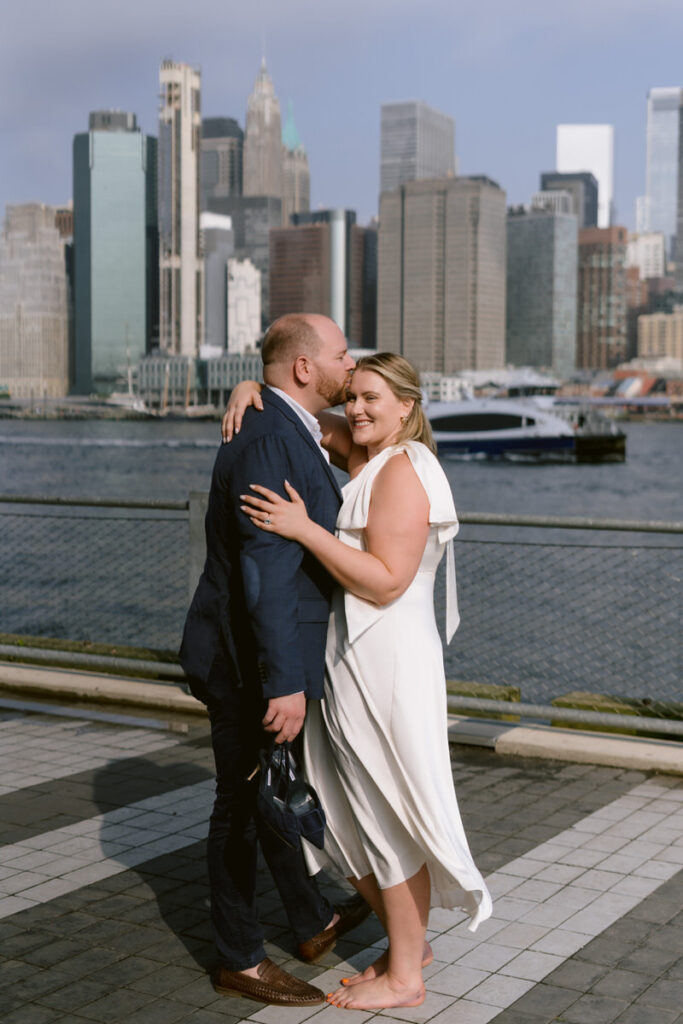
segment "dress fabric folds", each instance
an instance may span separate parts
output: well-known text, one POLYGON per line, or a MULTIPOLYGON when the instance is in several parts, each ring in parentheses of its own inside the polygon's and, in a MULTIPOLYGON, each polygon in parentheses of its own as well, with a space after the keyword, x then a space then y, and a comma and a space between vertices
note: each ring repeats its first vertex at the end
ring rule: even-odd
MULTIPOLYGON (((347 877, 361 877, 374 872, 381 889, 411 878, 426 862, 432 882, 432 906, 461 907, 470 917, 470 930, 491 915, 491 899, 484 880, 473 862, 461 820, 453 784, 448 743, 446 693, 441 641, 434 616, 433 591, 436 568, 459 528, 450 488, 436 457, 422 444, 411 440, 380 451, 343 489, 343 503, 337 521, 337 534, 344 543, 362 550, 374 478, 389 459, 405 451, 430 501, 430 531, 418 573, 404 594, 382 609, 339 588, 333 597, 326 652, 325 700, 309 704, 304 736, 306 773, 321 800, 328 819, 323 852, 304 843, 309 867, 313 873, 331 862, 347 877)), ((447 602, 447 636, 458 624, 452 549, 448 557, 447 602)))

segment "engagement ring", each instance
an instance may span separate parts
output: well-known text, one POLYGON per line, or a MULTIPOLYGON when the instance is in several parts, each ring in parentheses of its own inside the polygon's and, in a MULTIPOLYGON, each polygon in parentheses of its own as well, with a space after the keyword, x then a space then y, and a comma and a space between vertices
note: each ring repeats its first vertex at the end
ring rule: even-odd
POLYGON ((271 523, 270 517, 269 519, 268 517, 264 519, 265 526, 266 525, 270 525, 271 523))

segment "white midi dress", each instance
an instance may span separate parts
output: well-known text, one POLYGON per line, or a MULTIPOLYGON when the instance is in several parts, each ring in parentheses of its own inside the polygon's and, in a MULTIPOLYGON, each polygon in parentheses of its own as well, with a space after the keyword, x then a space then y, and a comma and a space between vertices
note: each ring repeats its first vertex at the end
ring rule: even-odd
POLYGON ((304 738, 306 773, 320 797, 327 816, 324 851, 305 844, 309 869, 314 873, 331 862, 346 877, 361 877, 374 872, 381 889, 411 878, 426 862, 430 874, 433 906, 460 907, 470 916, 470 930, 491 915, 491 897, 469 851, 454 790, 448 745, 446 691, 441 642, 435 620, 433 598, 435 572, 444 552, 448 548, 447 605, 447 639, 458 625, 452 543, 458 524, 450 487, 436 457, 422 443, 411 441, 389 447, 370 460, 343 489, 343 502, 337 521, 337 534, 344 543, 362 550, 374 478, 390 457, 406 451, 430 501, 430 532, 416 577, 400 598, 381 608, 338 588, 333 598, 327 644, 324 701, 309 703, 304 738))

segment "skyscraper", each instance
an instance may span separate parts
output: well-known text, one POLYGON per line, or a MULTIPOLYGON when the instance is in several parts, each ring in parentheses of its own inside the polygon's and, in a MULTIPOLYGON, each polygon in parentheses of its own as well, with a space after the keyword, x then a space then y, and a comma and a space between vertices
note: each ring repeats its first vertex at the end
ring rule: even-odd
POLYGON ((378 348, 403 354, 421 371, 434 371, 450 374, 466 369, 493 369, 505 365, 505 301, 506 279, 505 254, 506 211, 505 194, 492 180, 484 177, 463 177, 411 182, 381 196, 378 253, 378 348))
POLYGON ((663 278, 666 274, 666 238, 662 232, 649 232, 641 234, 631 234, 628 239, 626 265, 630 268, 636 266, 639 270, 639 276, 642 281, 652 278, 663 278))
POLYGON ((249 259, 240 260, 233 257, 228 260, 227 269, 227 346, 229 355, 243 355, 249 351, 255 351, 257 342, 262 333, 261 288, 261 273, 249 259))
MULTIPOLYGON (((578 219, 574 213, 538 208, 529 211, 512 209, 507 219, 507 275, 506 360, 519 366, 528 365, 551 370, 560 377, 568 377, 575 368, 576 346, 577 268, 578 219)), ((550 196, 561 194, 551 192, 550 196)))
POLYGON ((589 172, 543 172, 540 177, 540 189, 545 192, 557 190, 569 192, 572 197, 573 211, 579 219, 579 228, 598 226, 598 183, 594 175, 589 172))
POLYGON ((118 111, 99 111, 89 114, 89 132, 74 136, 73 148, 74 242, 74 331, 75 349, 74 386, 77 393, 88 394, 93 390, 110 391, 125 377, 128 368, 136 365, 149 346, 153 328, 159 320, 156 306, 158 265, 156 193, 156 139, 142 134, 137 126, 135 114, 118 111))
POLYGON ((283 169, 280 107, 264 57, 252 93, 248 98, 244 141, 243 194, 247 196, 266 196, 282 199, 283 189, 283 169))
POLYGON ((675 252, 675 287, 677 292, 683 292, 683 90, 681 90, 679 102, 678 162, 677 205, 675 252))
POLYGON ((592 172, 598 183, 598 227, 607 228, 612 224, 614 215, 614 126, 603 124, 563 124, 557 126, 556 170, 560 172, 592 172))
POLYGON ((668 255, 672 253, 676 232, 677 194, 678 190, 679 108, 682 92, 680 87, 654 88, 648 92, 647 103, 645 225, 639 229, 646 232, 662 232, 666 236, 668 255))
POLYGON ((380 175, 380 189, 381 193, 393 190, 403 183, 430 178, 441 178, 455 173, 455 123, 451 117, 419 101, 384 103, 381 108, 380 175))
POLYGON ((235 119, 224 117, 202 119, 201 162, 201 210, 209 210, 208 199, 216 197, 218 198, 242 194, 243 160, 243 143, 244 133, 235 119))
POLYGON ((200 203, 199 168, 201 137, 200 93, 201 83, 200 72, 186 64, 163 60, 160 70, 161 102, 159 125, 158 189, 160 273, 160 347, 168 353, 193 357, 198 354, 203 338, 204 281, 199 224, 200 203))
POLYGON ((374 323, 376 262, 373 258, 375 230, 357 226, 355 212, 351 210, 334 209, 294 214, 291 227, 271 231, 270 282, 270 319, 295 311, 324 314, 333 319, 344 333, 353 347, 375 347, 374 323), (372 315, 367 315, 367 305, 372 305, 372 315))
POLYGON ((7 386, 14 397, 62 397, 67 394, 69 382, 69 308, 64 243, 56 225, 56 208, 37 203, 7 206, 3 231, 0 237, 0 384, 7 386))
POLYGON ((270 230, 282 226, 282 203, 280 198, 265 196, 247 196, 243 195, 207 199, 210 211, 231 217, 234 235, 235 257, 239 259, 250 259, 261 273, 261 307, 264 320, 263 327, 267 326, 267 320, 269 305, 269 286, 270 230))
POLYGON ((285 227, 289 225, 291 214, 308 211, 310 207, 310 175, 308 157, 301 141, 294 121, 291 101, 289 102, 287 118, 282 131, 283 176, 283 195, 282 222, 285 227))
POLYGON ((584 229, 579 234, 577 353, 577 367, 588 369, 605 369, 614 367, 625 358, 627 347, 627 289, 626 266, 627 231, 622 227, 584 229))

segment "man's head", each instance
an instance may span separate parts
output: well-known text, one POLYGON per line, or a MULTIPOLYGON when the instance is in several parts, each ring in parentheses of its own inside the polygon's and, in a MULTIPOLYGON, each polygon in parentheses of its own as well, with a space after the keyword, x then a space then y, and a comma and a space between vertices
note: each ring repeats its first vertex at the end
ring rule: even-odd
POLYGON ((348 352, 346 339, 333 320, 318 314, 287 314, 273 322, 266 333, 262 347, 265 383, 280 388, 315 415, 323 409, 343 402, 354 362, 348 352))

